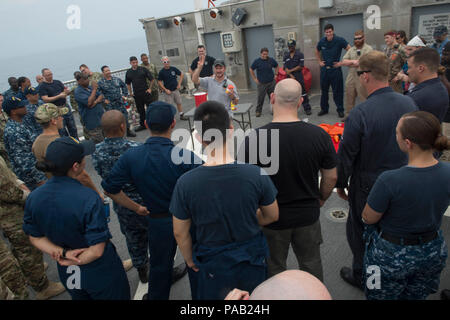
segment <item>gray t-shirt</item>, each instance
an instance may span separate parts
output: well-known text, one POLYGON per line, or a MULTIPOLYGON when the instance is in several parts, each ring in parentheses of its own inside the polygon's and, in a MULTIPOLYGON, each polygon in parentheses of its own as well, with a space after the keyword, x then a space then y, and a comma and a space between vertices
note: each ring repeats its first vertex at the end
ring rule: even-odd
POLYGON ((216 81, 214 77, 205 77, 200 79, 200 87, 204 89, 208 92, 208 100, 212 100, 217 101, 225 105, 226 108, 231 115, 231 100, 226 92, 226 88, 229 85, 233 85, 234 89, 235 96, 239 99, 239 98, 236 86, 232 81, 227 78, 220 82, 216 81), (225 89, 224 87, 225 84, 225 89))

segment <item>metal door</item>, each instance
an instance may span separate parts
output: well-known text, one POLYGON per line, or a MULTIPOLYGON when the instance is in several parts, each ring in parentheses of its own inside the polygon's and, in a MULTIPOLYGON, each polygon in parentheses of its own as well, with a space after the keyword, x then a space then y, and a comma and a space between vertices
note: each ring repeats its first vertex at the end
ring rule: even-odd
MULTIPOLYGON (((347 40, 347 41, 352 47, 354 43, 354 35, 355 31, 359 30, 363 30, 363 14, 357 14, 355 15, 350 15, 335 17, 325 18, 321 19, 320 28, 320 39, 325 36, 324 31, 324 27, 329 23, 333 25, 334 29, 335 35, 342 37, 347 40)), ((345 80, 348 74, 348 70, 347 66, 342 68, 344 79, 345 80)), ((342 50, 341 60, 344 55, 345 55, 346 51, 342 50)))
POLYGON ((221 59, 224 60, 225 58, 224 54, 222 50, 220 39, 220 32, 215 32, 213 33, 208 33, 204 34, 205 45, 207 50, 207 55, 211 56, 217 59, 221 59))
MULTIPOLYGON (((248 67, 250 67, 255 59, 260 58, 260 50, 265 47, 269 49, 269 57, 275 58, 274 42, 274 38, 272 26, 264 26, 260 27, 248 28, 244 29, 244 35, 247 57, 248 67)), ((249 77, 250 84, 250 88, 254 89, 258 88, 257 87, 256 83, 249 77)))
POLYGON ((434 41, 433 36, 434 28, 440 25, 444 25, 450 28, 450 4, 442 4, 438 5, 433 5, 413 8, 412 15, 411 36, 419 35, 425 38, 427 45, 431 45, 434 41))

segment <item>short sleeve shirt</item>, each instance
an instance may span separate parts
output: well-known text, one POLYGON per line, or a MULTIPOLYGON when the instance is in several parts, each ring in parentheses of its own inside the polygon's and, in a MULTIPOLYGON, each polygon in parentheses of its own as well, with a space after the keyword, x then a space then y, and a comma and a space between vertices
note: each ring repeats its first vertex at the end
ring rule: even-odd
POLYGON ((256 59, 251 66, 251 70, 256 70, 257 74, 257 78, 260 83, 264 84, 271 83, 274 79, 274 75, 273 68, 274 68, 278 67, 278 63, 272 58, 268 56, 268 59, 264 60, 260 58, 256 59))
MULTIPOLYGON (((295 50, 293 57, 291 57, 290 52, 286 52, 283 59, 284 65, 284 67, 288 69, 292 69, 298 66, 304 67, 304 54, 298 50, 295 50)), ((299 70, 293 73, 293 74, 296 80, 300 82, 304 81, 303 80, 303 75, 302 70, 299 70)))
POLYGON ((134 93, 138 95, 142 95, 146 92, 145 91, 149 89, 148 85, 147 80, 151 81, 154 79, 150 71, 146 68, 139 66, 138 66, 136 70, 130 69, 126 72, 125 81, 126 85, 132 85, 134 93))
MULTIPOLYGON (((101 126, 101 118, 104 112, 103 105, 102 103, 99 103, 95 106, 91 108, 88 107, 88 100, 90 96, 92 91, 92 87, 84 88, 80 86, 75 89, 75 94, 74 92, 76 102, 78 103, 80 115, 83 121, 84 126, 89 130, 95 129, 101 126)), ((96 97, 97 99, 100 94, 97 90, 96 97)))
POLYGON ((212 247, 220 246, 236 242, 241 242, 251 239, 260 233, 260 228, 257 221, 256 213, 259 206, 267 206, 275 202, 277 191, 270 178, 262 173, 261 169, 252 165, 236 163, 211 167, 202 166, 187 173, 180 178, 175 187, 170 206, 170 212, 177 218, 181 220, 191 219, 196 231, 196 240, 201 245, 212 247))
POLYGON ((385 172, 380 175, 370 193, 368 199, 369 206, 375 211, 384 214, 379 223, 382 230, 391 234, 407 237, 408 235, 436 231, 441 227, 442 218, 450 203, 450 164, 446 163, 439 163, 431 167, 423 168, 418 168, 406 166, 399 169, 385 172))
MULTIPOLYGON (((53 80, 53 82, 52 83, 42 82, 40 85, 39 90, 39 94, 41 97, 44 96, 48 96, 49 98, 54 97, 58 95, 64 91, 64 85, 61 81, 57 80, 53 80)), ((66 99, 62 98, 58 99, 53 102, 56 106, 64 106, 66 103, 66 99)))
POLYGON ((328 41, 326 37, 322 38, 319 42, 316 49, 322 53, 322 57, 325 62, 326 66, 333 67, 334 62, 339 62, 341 55, 343 49, 347 48, 348 42, 343 38, 335 35, 332 40, 333 41, 328 41))
MULTIPOLYGON (((348 51, 346 53, 343 58, 343 60, 359 60, 361 56, 373 50, 373 49, 370 45, 364 44, 362 48, 358 49, 354 46, 348 51)), ((359 81, 358 77, 357 76, 357 68, 353 67, 351 67, 348 74, 347 81, 351 80, 354 81, 359 81)))
POLYGON ((216 81, 214 77, 208 77, 204 78, 200 78, 200 87, 208 91, 208 100, 218 101, 224 105, 227 110, 231 111, 231 99, 226 92, 227 85, 233 85, 234 89, 234 93, 238 99, 239 98, 238 93, 236 86, 233 81, 229 80, 230 79, 225 78, 225 80, 220 82, 216 81))
MULTIPOLYGON (((213 66, 216 59, 213 57, 207 55, 205 58, 205 62, 201 72, 200 73, 200 77, 209 77, 213 75, 213 66)), ((190 67, 191 70, 194 71, 197 69, 199 60, 199 57, 198 57, 194 59, 190 67)))
POLYGON ((178 85, 177 76, 181 76, 181 72, 178 68, 170 66, 169 69, 162 68, 159 73, 158 78, 158 80, 163 82, 165 88, 171 91, 175 91, 176 90, 178 85))

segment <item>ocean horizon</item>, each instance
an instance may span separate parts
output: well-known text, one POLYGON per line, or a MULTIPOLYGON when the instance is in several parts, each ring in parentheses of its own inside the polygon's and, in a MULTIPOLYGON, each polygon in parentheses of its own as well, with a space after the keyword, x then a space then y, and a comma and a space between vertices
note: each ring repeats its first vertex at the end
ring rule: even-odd
POLYGON ((73 73, 78 70, 79 65, 86 64, 93 71, 101 72, 100 68, 104 65, 108 65, 112 70, 116 70, 130 67, 129 60, 129 56, 136 56, 139 60, 142 53, 148 53, 148 48, 145 36, 140 37, 106 42, 72 48, 51 51, 0 59, 0 93, 5 91, 10 88, 7 79, 12 76, 18 78, 22 76, 26 76, 30 79, 33 86, 37 85, 35 78, 40 73, 43 68, 47 68, 51 69, 55 80, 66 81, 73 80, 73 73))

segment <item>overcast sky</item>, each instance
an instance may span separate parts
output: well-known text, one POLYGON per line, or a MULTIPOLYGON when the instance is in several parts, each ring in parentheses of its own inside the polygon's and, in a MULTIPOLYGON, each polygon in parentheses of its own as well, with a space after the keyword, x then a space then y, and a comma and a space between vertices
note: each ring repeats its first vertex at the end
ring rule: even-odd
MULTIPOLYGON (((72 48, 86 44, 101 43, 116 40, 145 37, 145 33, 138 19, 143 18, 167 16, 194 10, 194 0, 0 0, 0 36, 2 40, 2 47, 0 51, 0 58, 7 58, 17 56, 26 56, 38 52, 47 52, 56 49, 72 48), (70 16, 67 12, 69 5, 76 5, 80 8, 81 26, 80 30, 69 30, 66 24, 70 16)), ((204 6, 207 7, 207 0, 203 0, 204 6)))

